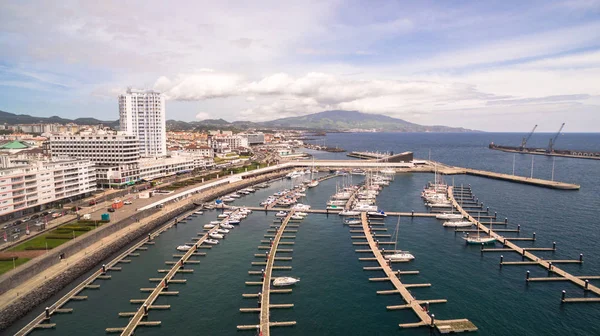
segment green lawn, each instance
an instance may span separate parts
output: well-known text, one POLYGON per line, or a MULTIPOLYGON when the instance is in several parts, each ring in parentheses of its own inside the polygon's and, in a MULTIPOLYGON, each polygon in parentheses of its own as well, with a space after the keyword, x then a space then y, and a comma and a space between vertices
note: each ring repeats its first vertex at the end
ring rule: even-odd
MULTIPOLYGON (((73 238, 73 230, 69 233, 60 233, 65 230, 65 226, 70 227, 77 227, 76 224, 68 223, 60 227, 54 229, 46 233, 39 235, 34 238, 30 240, 15 246, 8 251, 22 251, 34 249, 36 250, 45 249, 51 249, 61 245, 69 241, 72 236, 73 238), (48 239, 46 238, 51 235, 54 236, 64 236, 66 239, 48 239)), ((74 237, 77 237, 90 231, 74 231, 74 237)), ((96 226, 88 226, 93 230, 96 226)), ((98 225, 100 226, 100 222, 98 225)))
POLYGON ((6 261, 0 261, 0 275, 13 269, 14 265, 18 266, 17 267, 29 261, 31 259, 27 258, 19 258, 15 260, 14 264, 12 260, 6 261))

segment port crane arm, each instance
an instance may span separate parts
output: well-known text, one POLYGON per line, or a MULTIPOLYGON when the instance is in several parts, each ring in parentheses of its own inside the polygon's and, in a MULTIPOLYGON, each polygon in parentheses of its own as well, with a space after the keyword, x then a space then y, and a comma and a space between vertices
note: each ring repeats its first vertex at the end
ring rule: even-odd
POLYGON ((553 138, 550 139, 549 144, 547 151, 549 153, 553 152, 554 148, 554 146, 558 137, 563 129, 565 125, 563 122, 560 128, 553 138))
POLYGON ((520 148, 522 151, 525 147, 527 142, 531 137, 536 129, 538 125, 536 124, 532 130, 527 136, 522 139, 522 142, 520 148))

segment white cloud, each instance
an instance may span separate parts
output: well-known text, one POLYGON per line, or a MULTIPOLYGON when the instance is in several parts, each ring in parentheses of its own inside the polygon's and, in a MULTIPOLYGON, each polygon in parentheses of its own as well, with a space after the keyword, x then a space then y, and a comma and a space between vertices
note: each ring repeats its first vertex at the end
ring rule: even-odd
POLYGON ((211 118, 211 115, 209 113, 205 112, 200 112, 196 114, 195 118, 199 120, 203 120, 211 118))

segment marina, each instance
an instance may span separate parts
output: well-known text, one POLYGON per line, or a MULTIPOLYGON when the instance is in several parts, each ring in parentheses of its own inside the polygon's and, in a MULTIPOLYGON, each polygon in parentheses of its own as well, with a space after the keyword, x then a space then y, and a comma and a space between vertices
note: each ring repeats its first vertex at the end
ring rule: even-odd
MULTIPOLYGON (((547 230, 537 227, 531 228, 531 217, 516 216, 499 207, 482 186, 505 182, 483 179, 477 176, 455 175, 455 179, 472 187, 447 187, 455 211, 473 224, 472 228, 443 228, 436 215, 444 212, 421 204, 417 191, 428 180, 433 180, 433 173, 414 174, 397 173, 393 181, 378 192, 377 205, 388 217, 369 220, 363 211, 359 223, 345 224, 339 210, 325 209, 325 203, 344 178, 335 176, 322 180, 319 186, 305 191, 306 196, 296 201, 312 207, 300 211, 310 215, 303 221, 292 220, 295 210, 291 206, 257 206, 266 196, 290 187, 290 180, 273 181, 271 187, 241 197, 217 210, 204 210, 204 215, 180 216, 180 223, 164 233, 173 234, 182 229, 180 237, 163 247, 164 234, 154 237, 151 245, 141 245, 107 266, 121 268, 106 273, 111 281, 95 283, 79 292, 46 321, 30 334, 64 332, 78 328, 67 323, 69 316, 85 316, 89 303, 103 307, 102 300, 94 292, 110 296, 115 290, 103 284, 122 282, 117 275, 135 270, 140 262, 147 263, 145 254, 164 249, 161 257, 142 276, 153 285, 137 283, 125 288, 126 303, 137 308, 115 307, 111 316, 120 318, 93 330, 92 334, 113 333, 126 334, 130 323, 138 333, 157 335, 173 327, 174 318, 184 310, 203 310, 213 305, 221 318, 195 317, 193 324, 219 328, 217 334, 229 334, 233 330, 290 335, 299 335, 320 330, 310 321, 311 316, 324 325, 327 300, 358 295, 366 307, 359 309, 370 329, 418 335, 432 327, 439 333, 477 330, 490 335, 488 323, 477 311, 468 307, 457 309, 456 303, 472 302, 474 295, 469 293, 457 296, 456 290, 470 287, 461 283, 462 272, 473 264, 484 263, 489 270, 500 269, 500 279, 484 276, 487 282, 511 279, 514 284, 502 300, 514 300, 517 293, 520 301, 538 300, 565 304, 567 308, 595 312, 597 297, 596 255, 583 251, 586 260, 559 238, 555 246, 547 240, 547 230), (177 253, 174 249, 178 244, 198 242, 212 230, 202 231, 202 225, 211 221, 204 218, 244 208, 253 211, 243 223, 233 229, 234 233, 212 248, 195 250, 181 263, 189 251, 177 253), (199 288, 221 280, 234 289, 228 301, 240 303, 233 311, 212 299, 206 290, 199 288), (441 255, 429 249, 426 241, 418 241, 424 235, 431 237, 441 249, 462 255, 460 261, 449 261, 451 268, 436 259, 441 255), (497 240, 496 245, 466 247, 461 237, 467 233, 475 235, 477 227, 482 235, 491 233, 497 240), (292 276, 302 279, 295 287, 265 287, 264 275, 270 266, 271 277, 292 276), (323 281, 323 276, 339 278, 342 274, 352 278, 352 287, 334 289, 323 281), (386 254, 400 252, 408 248, 416 259, 410 262, 386 262, 386 254), (395 248, 393 227, 399 217, 403 221, 399 246, 395 248), (337 261, 331 270, 315 265, 321 257, 337 261), (231 282, 220 278, 225 266, 232 269, 231 282), (158 289, 168 274, 175 274, 167 289, 158 289), (159 293, 144 315, 144 304, 155 291, 159 293), (521 294, 520 287, 529 282, 528 290, 541 294, 521 294), (274 214, 286 211, 285 226, 274 214), (274 253, 264 254, 272 248, 278 238, 274 253), (342 260, 356 260, 343 267, 342 260), (443 280, 436 273, 449 273, 443 280), (212 253, 224 248, 228 253, 212 253), (373 288, 356 292, 366 285, 373 288), (583 267, 578 273, 570 267, 583 267), (156 277, 157 270, 166 272, 156 277), (331 297, 322 295, 331 290, 331 297), (570 284, 561 289, 554 286, 570 284), (136 315, 143 317, 136 323, 136 315)), ((355 189, 342 208, 354 209, 359 189, 355 189)), ((338 317, 351 328, 361 328, 348 319, 338 317)), ((519 183, 510 188, 534 188, 519 183)), ((354 183, 361 184, 364 178, 359 176, 354 183)), ((555 190, 565 196, 572 192, 555 190)), ((551 303, 545 311, 554 309, 551 303)))

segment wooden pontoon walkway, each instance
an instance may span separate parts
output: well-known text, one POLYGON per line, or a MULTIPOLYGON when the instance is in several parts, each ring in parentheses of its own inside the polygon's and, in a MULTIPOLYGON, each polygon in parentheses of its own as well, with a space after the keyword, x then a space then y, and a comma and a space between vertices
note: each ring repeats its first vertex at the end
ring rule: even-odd
POLYGON ((274 268, 274 263, 277 258, 276 257, 277 250, 287 225, 294 212, 293 208, 284 219, 281 224, 276 233, 270 250, 264 271, 264 275, 262 281, 262 289, 260 295, 260 325, 238 325, 237 330, 244 330, 259 329, 260 335, 266 336, 270 336, 270 327, 275 326, 292 326, 296 324, 296 321, 280 322, 270 322, 270 308, 274 308, 270 303, 271 283, 272 271, 274 268))
MULTIPOLYGON (((208 231, 193 244, 191 249, 186 252, 175 264, 152 291, 135 313, 121 333, 121 336, 129 336, 134 334, 136 328, 141 325, 142 320, 147 314, 146 309, 151 306, 168 285, 169 281, 182 269, 188 260, 196 253, 198 249, 209 236, 209 234, 215 232, 221 226, 217 225, 215 227, 208 231)), ((237 213, 237 209, 234 213, 237 213)), ((222 222, 226 220, 225 218, 222 222)))
POLYGON ((365 233, 369 246, 381 268, 385 272, 386 276, 406 302, 419 318, 422 321, 414 324, 401 324, 400 327, 411 327, 430 326, 435 325, 440 332, 446 333, 450 332, 473 331, 477 330, 476 326, 468 320, 464 319, 456 320, 435 320, 425 311, 421 305, 424 302, 415 299, 404 284, 400 280, 396 272, 393 271, 384 257, 372 235, 369 229, 369 224, 367 216, 364 211, 361 216, 362 227, 365 233))
POLYGON ((504 244, 505 248, 509 248, 523 256, 524 260, 526 257, 530 261, 516 262, 522 265, 538 265, 559 276, 565 278, 566 281, 570 281, 575 284, 597 295, 600 295, 600 288, 591 284, 580 276, 573 275, 559 268, 550 260, 545 260, 536 256, 532 253, 528 252, 528 248, 523 248, 511 242, 511 238, 504 237, 495 232, 482 223, 478 221, 461 207, 459 203, 455 200, 453 193, 453 187, 449 186, 448 189, 448 196, 457 210, 466 218, 473 223, 478 226, 480 230, 486 233, 490 236, 496 238, 498 242, 504 244))

